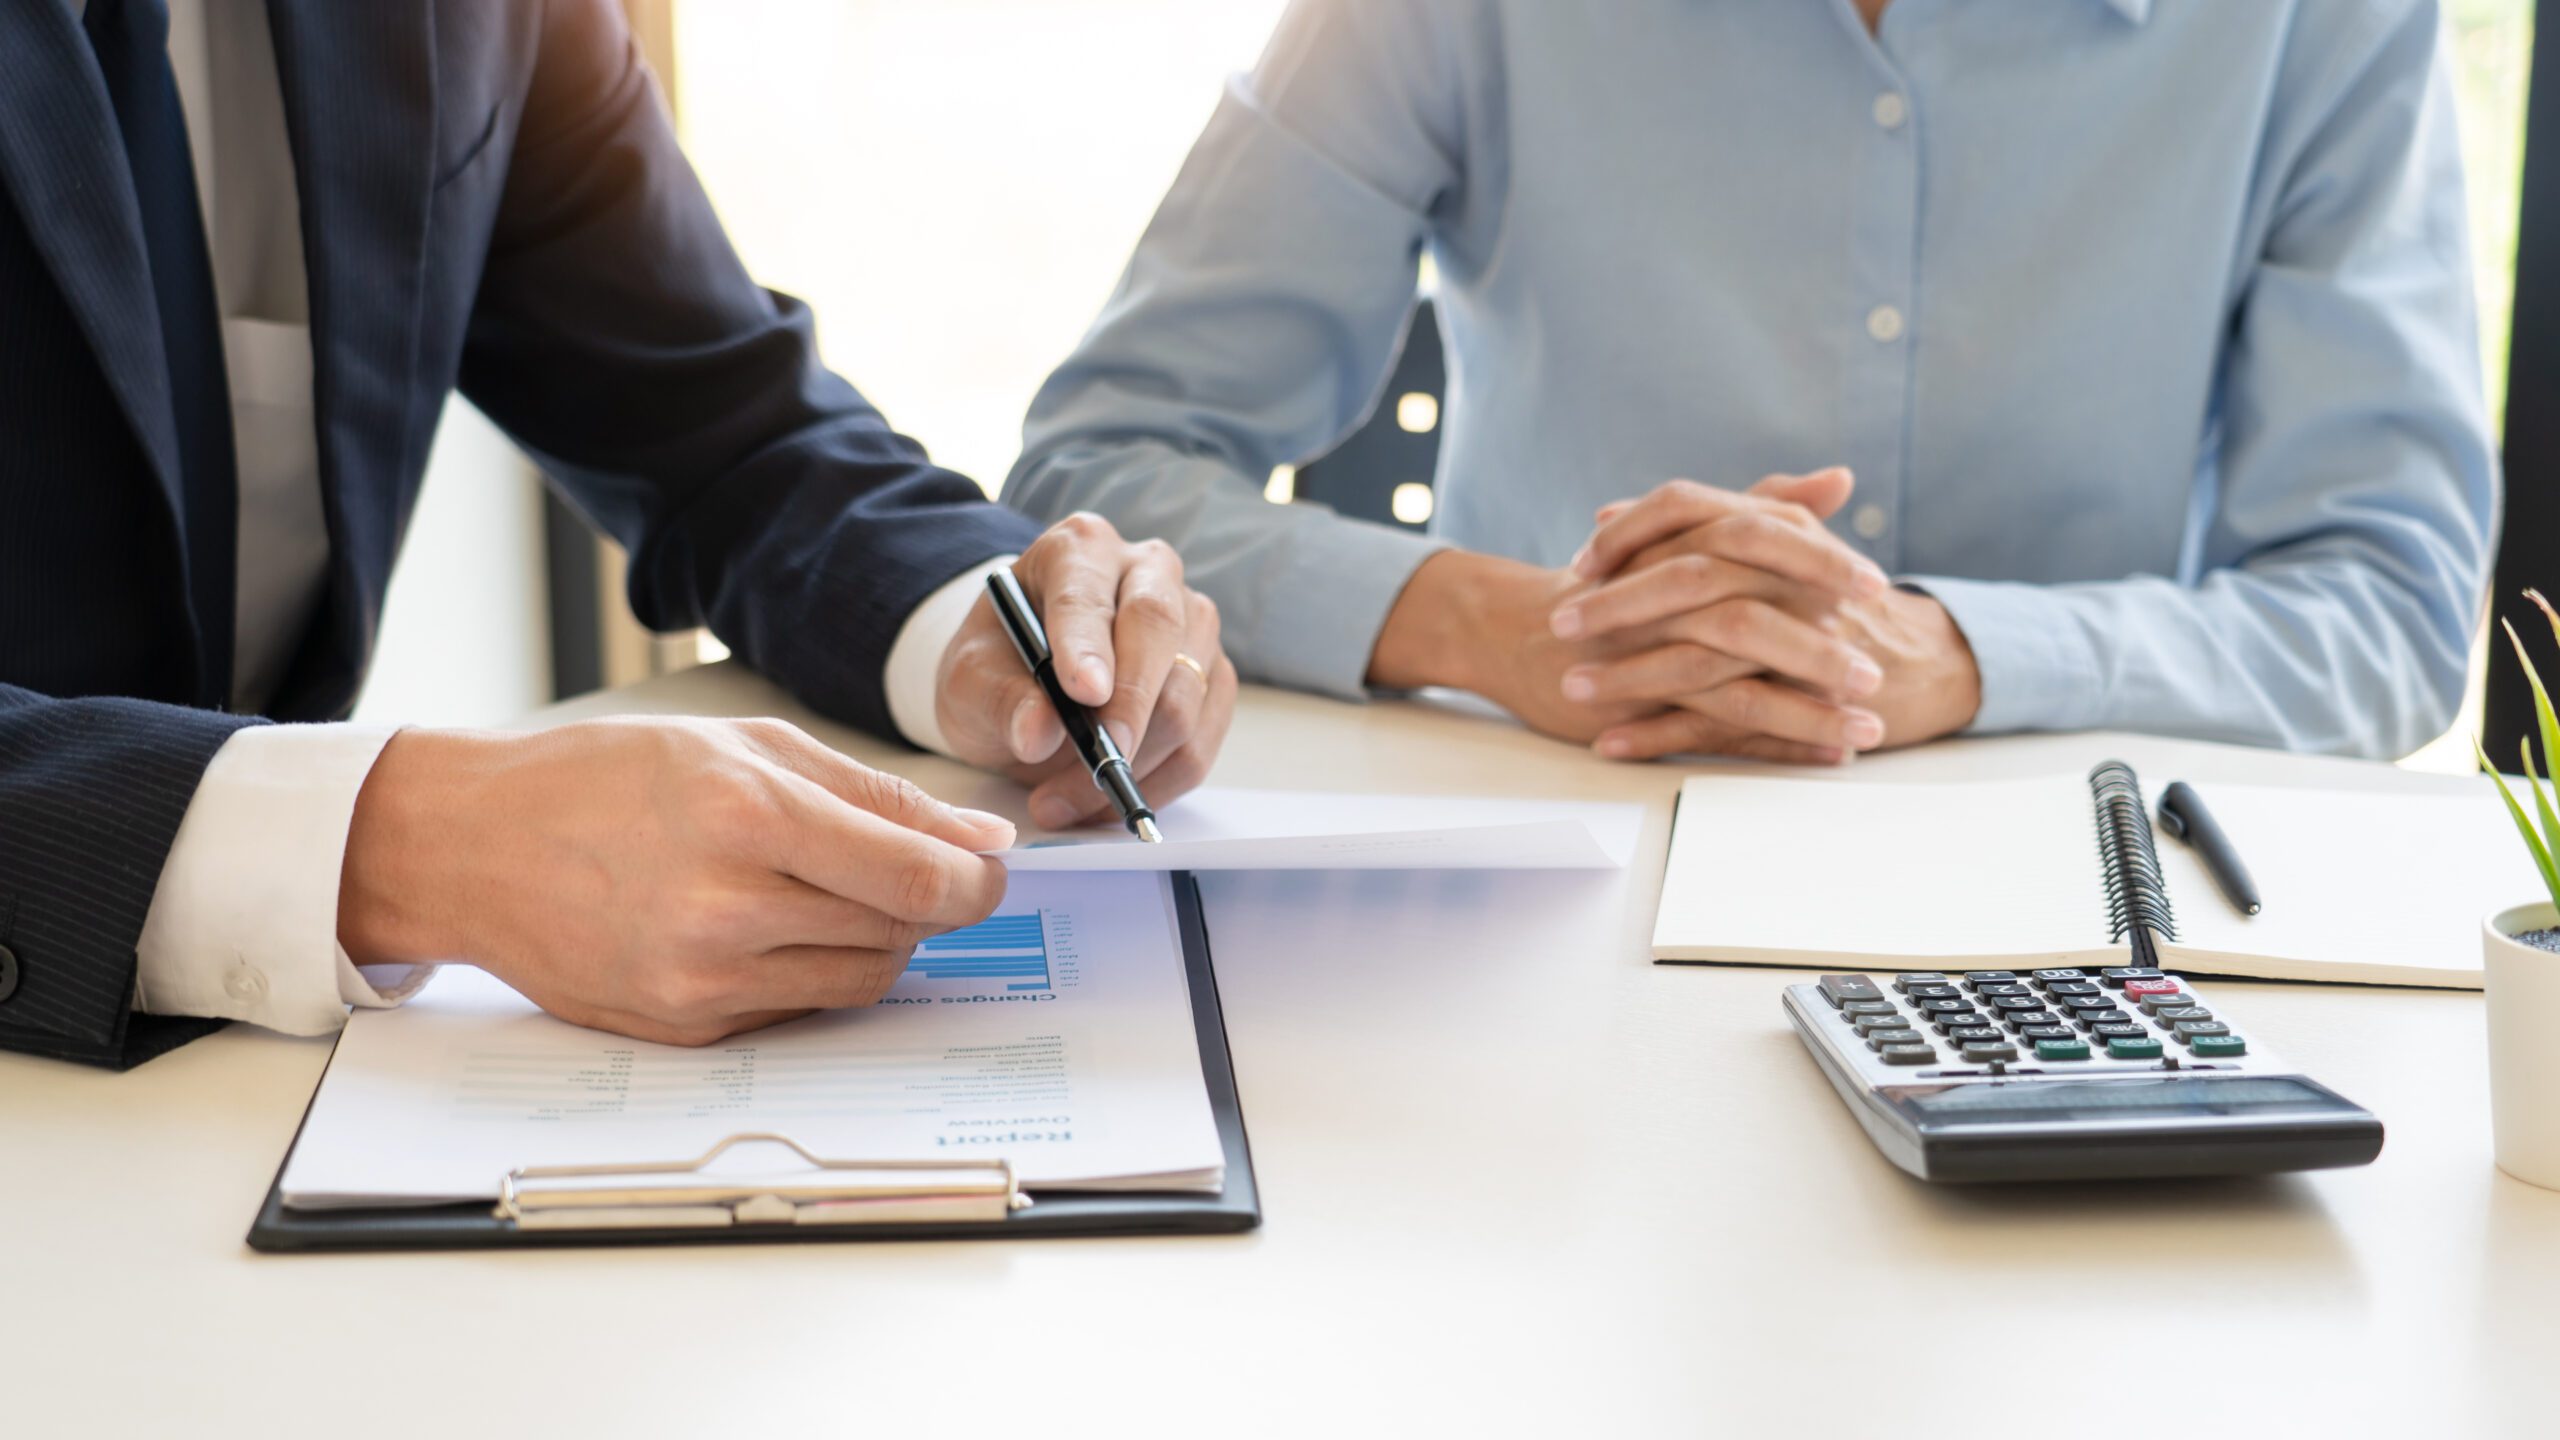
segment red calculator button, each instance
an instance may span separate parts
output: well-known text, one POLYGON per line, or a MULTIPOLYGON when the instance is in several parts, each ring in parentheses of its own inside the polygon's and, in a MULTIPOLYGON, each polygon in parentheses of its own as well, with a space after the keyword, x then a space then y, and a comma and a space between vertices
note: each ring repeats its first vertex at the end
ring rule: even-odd
POLYGON ((2176 980, 2167 978, 2155 979, 2133 980, 2126 981, 2123 988, 2127 997, 2137 997, 2145 995, 2167 995, 2179 993, 2180 985, 2176 980))

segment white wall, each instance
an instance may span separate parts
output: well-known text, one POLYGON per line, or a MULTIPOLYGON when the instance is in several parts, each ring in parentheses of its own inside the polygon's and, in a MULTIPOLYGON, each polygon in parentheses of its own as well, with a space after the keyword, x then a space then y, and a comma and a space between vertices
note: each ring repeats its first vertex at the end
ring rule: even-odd
POLYGON ((532 466, 493 425, 465 402, 449 402, 434 443, 421 500, 390 586, 375 662, 355 712, 358 719, 436 725, 491 725, 509 721, 550 701, 550 657, 540 479, 532 466))

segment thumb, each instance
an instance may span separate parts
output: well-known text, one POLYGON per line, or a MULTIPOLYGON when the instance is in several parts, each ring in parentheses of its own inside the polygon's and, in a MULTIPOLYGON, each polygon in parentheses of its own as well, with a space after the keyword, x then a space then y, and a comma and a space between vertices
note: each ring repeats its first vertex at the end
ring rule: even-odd
POLYGON ((1834 466, 1804 475, 1771 475, 1754 484, 1748 493, 1764 498, 1788 502, 1803 506, 1817 517, 1827 520, 1845 506, 1854 488, 1854 477, 1848 467, 1834 466))

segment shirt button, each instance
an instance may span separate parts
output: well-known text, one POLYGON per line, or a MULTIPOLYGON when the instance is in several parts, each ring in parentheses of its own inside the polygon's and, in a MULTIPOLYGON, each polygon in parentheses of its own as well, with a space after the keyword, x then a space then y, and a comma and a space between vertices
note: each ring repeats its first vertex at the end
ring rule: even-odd
POLYGON ((1873 103, 1872 110, 1873 119, 1878 126, 1887 130, 1894 130, 1903 125, 1908 115, 1907 103, 1898 92, 1886 92, 1877 96, 1873 103))
POLYGON ((1885 510, 1877 504, 1869 503, 1859 507, 1853 514, 1852 525, 1856 535, 1872 541, 1882 536, 1888 527, 1889 518, 1885 510))
POLYGON ((226 993, 235 1000, 252 1004, 265 996, 268 986, 266 978, 258 969, 243 963, 229 971, 223 982, 226 993))
POLYGON ((1893 305, 1879 305, 1871 310, 1867 318, 1867 329, 1872 338, 1879 342, 1888 343, 1898 339, 1904 332, 1904 315, 1893 305))

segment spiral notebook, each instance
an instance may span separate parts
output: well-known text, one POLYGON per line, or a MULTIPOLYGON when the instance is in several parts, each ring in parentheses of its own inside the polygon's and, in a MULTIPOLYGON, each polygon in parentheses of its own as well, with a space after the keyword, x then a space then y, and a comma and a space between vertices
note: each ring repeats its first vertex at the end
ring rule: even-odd
POLYGON ((2486 778, 2368 791, 2198 783, 2196 787, 2245 858, 2267 903, 2254 918, 2231 907, 2191 849, 2153 831, 2147 805, 2173 776, 2136 777, 2127 769, 2113 797, 2098 773, 1950 784, 1700 776, 1683 785, 1653 942, 1657 960, 1887 970, 2126 964, 2132 919, 2147 920, 2163 965, 2195 974, 2473 989, 2480 985, 2478 927, 2483 915, 2541 893, 2540 880, 2486 778))

